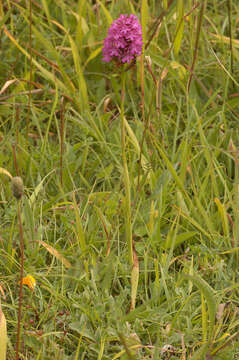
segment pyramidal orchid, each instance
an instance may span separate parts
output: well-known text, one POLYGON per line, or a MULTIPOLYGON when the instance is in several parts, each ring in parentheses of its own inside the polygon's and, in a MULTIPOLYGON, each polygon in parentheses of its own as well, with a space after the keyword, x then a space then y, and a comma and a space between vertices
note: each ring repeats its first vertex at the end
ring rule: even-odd
MULTIPOLYGON (((126 135, 125 122, 124 107, 126 84, 126 67, 123 65, 131 64, 135 61, 137 56, 141 55, 143 46, 142 33, 142 28, 136 16, 132 14, 128 15, 121 14, 115 21, 113 21, 108 31, 107 37, 105 38, 102 52, 103 54, 103 61, 106 62, 114 61, 118 66, 121 65, 120 71, 121 85, 119 88, 121 92, 120 117, 121 119, 121 142, 123 170, 124 188, 125 192, 124 205, 125 231, 126 241, 127 239, 129 262, 132 267, 134 266, 134 255, 132 231, 131 199, 131 185, 127 163, 126 144, 126 135)), ((132 281, 134 284, 131 288, 132 299, 134 299, 135 288, 135 281, 132 269, 132 281)), ((134 301, 132 301, 133 306, 134 308, 134 301)))
POLYGON ((142 51, 142 47, 143 43, 142 38, 142 29, 140 25, 136 16, 132 14, 126 15, 121 14, 119 18, 114 21, 108 31, 108 34, 104 41, 103 51, 103 62, 109 62, 114 59, 118 64, 130 63, 136 59, 136 57, 140 55, 142 51))

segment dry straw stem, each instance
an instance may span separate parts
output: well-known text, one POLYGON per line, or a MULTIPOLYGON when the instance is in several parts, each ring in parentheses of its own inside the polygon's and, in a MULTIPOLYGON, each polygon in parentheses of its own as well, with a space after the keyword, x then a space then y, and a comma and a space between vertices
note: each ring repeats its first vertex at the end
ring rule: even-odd
POLYGON ((7 330, 6 319, 1 307, 1 301, 0 303, 0 360, 6 360, 7 341, 7 330))

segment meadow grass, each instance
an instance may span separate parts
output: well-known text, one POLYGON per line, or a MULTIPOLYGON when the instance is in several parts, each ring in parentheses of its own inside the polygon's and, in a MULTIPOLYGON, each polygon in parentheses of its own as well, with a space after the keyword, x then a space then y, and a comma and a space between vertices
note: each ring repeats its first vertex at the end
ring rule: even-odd
POLYGON ((10 176, 22 176, 26 191, 20 203, 24 242, 24 276, 30 274, 37 281, 34 291, 23 285, 20 359, 66 360, 149 359, 236 359, 239 355, 239 288, 238 277, 239 255, 239 135, 238 131, 239 111, 239 40, 239 3, 235 0, 183 1, 78 0, 7 1, 0 1, 0 283, 2 309, 7 320, 8 336, 8 360, 15 359, 18 314, 20 257, 19 229, 16 199, 12 196, 10 176), (144 44, 143 54, 125 74, 124 120, 122 116, 120 69, 112 63, 103 63, 101 51, 108 27, 121 14, 137 14, 142 24, 144 44), (121 131, 122 119, 125 126, 126 154, 130 188, 130 204, 125 192, 121 145, 121 131), (129 258, 129 248, 125 235, 128 225, 132 228, 134 264, 139 265, 139 274, 135 276, 129 258), (124 215, 131 212, 131 223, 127 225, 124 215), (136 296, 135 309, 132 305, 132 297, 136 296))

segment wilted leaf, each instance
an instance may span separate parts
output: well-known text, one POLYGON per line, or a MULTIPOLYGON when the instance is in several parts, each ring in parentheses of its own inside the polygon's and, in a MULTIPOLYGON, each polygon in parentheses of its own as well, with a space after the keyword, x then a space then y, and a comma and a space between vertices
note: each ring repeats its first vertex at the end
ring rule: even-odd
POLYGON ((139 277, 139 265, 137 256, 134 246, 133 248, 133 266, 131 274, 131 303, 130 310, 134 310, 135 308, 135 304, 136 300, 137 292, 139 277))
POLYGON ((3 94, 6 89, 13 83, 17 81, 17 79, 14 79, 6 81, 1 90, 0 91, 0 95, 3 94))
POLYGON ((38 240, 39 243, 46 248, 49 253, 50 253, 63 263, 67 268, 70 268, 71 266, 70 262, 63 257, 63 255, 62 255, 55 249, 51 246, 44 242, 45 241, 38 240))
POLYGON ((226 304, 225 303, 221 303, 218 305, 217 314, 216 312, 216 317, 217 321, 220 321, 221 320, 223 316, 224 310, 226 304))
POLYGON ((12 179, 12 175, 5 169, 0 167, 0 174, 5 174, 6 175, 11 179, 12 179))

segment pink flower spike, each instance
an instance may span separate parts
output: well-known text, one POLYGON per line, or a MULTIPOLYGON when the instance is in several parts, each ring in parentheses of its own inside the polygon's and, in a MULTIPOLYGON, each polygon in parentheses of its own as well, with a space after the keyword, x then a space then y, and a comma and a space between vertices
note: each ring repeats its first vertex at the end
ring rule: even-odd
POLYGON ((142 53, 142 47, 143 43, 142 38, 142 29, 140 25, 136 16, 132 14, 130 16, 121 14, 119 18, 114 21, 108 31, 108 34, 104 41, 103 51, 102 49, 104 63, 105 62, 109 62, 112 60, 116 60, 120 64, 129 63, 142 53))

